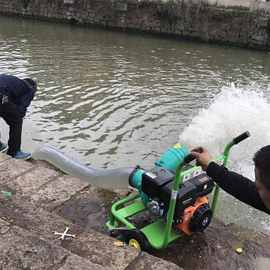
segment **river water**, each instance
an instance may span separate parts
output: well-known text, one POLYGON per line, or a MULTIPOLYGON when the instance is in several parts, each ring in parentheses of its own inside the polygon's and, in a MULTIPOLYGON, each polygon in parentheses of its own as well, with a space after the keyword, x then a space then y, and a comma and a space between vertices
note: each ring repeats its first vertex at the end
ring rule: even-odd
MULTIPOLYGON (((213 155, 217 155, 231 138, 246 130, 251 130, 252 138, 242 143, 242 147, 232 153, 232 167, 253 178, 252 156, 259 147, 270 143, 270 122, 269 99, 270 57, 269 53, 201 43, 195 43, 153 36, 114 32, 27 20, 0 17, 0 72, 23 77, 33 77, 39 83, 39 90, 25 120, 23 135, 23 146, 25 150, 32 151, 44 144, 50 144, 60 149, 68 155, 94 167, 110 168, 138 164, 149 169, 164 151, 178 141, 193 146, 200 144, 208 146, 213 155)), ((234 222, 261 229, 269 229, 270 220, 263 214, 240 203, 223 193, 217 214, 227 222, 234 222)), ((7 135, 7 128, 1 121, 3 141, 7 135)))

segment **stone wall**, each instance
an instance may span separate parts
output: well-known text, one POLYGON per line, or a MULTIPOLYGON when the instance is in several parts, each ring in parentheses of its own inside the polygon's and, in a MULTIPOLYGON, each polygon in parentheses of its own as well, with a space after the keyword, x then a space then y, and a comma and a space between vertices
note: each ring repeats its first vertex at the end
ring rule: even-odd
POLYGON ((46 0, 0 0, 0 13, 7 15, 21 15, 29 17, 67 21, 74 23, 96 25, 111 28, 117 28, 123 30, 135 30, 139 31, 171 35, 210 42, 229 44, 245 47, 268 50, 270 47, 270 3, 252 0, 46 0))

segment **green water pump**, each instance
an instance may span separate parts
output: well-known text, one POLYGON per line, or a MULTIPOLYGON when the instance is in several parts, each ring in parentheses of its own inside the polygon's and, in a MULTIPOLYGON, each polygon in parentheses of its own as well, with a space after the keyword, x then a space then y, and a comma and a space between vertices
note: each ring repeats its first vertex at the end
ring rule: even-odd
MULTIPOLYGON (((164 153, 151 170, 145 170, 139 167, 135 169, 129 178, 129 184, 135 188, 134 192, 123 198, 115 202, 112 206, 110 216, 106 225, 111 235, 125 242, 130 246, 148 251, 155 249, 161 249, 165 248, 172 242, 178 239, 182 236, 204 231, 210 223, 216 207, 219 191, 219 187, 215 185, 213 180, 203 171, 201 167, 191 163, 196 158, 189 153, 188 148, 179 144, 178 143, 164 153), (214 189, 211 205, 208 196, 214 189), (142 217, 144 222, 140 223, 142 217), (143 218, 145 214, 148 218, 143 218)), ((224 152, 214 159, 226 167, 231 148, 250 136, 247 131, 231 140, 225 147, 224 152)))

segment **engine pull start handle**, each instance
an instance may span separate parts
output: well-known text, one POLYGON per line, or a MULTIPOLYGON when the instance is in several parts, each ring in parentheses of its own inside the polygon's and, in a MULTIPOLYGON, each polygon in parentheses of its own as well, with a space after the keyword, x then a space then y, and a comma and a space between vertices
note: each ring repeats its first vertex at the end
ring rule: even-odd
POLYGON ((234 138, 232 142, 233 142, 234 145, 239 143, 249 137, 250 137, 250 135, 249 131, 247 131, 238 136, 234 138))

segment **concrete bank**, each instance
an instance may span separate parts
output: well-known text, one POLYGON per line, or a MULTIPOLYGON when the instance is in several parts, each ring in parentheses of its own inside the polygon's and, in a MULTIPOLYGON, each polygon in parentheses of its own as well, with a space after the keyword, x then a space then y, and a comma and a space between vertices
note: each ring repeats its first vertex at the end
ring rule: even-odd
POLYGON ((96 270, 103 269, 147 270, 208 269, 270 269, 270 236, 265 234, 244 229, 233 225, 227 226, 215 220, 204 233, 180 239, 174 243, 166 250, 149 254, 124 246, 117 246, 114 239, 105 234, 104 224, 112 201, 119 197, 117 193, 103 190, 92 187, 78 179, 65 175, 44 162, 28 162, 11 159, 6 155, 0 153, 0 269, 39 269, 53 270, 86 269, 96 270), (67 226, 71 229, 68 233, 75 234, 75 238, 59 240, 59 235, 55 235, 54 232, 63 232, 67 226), (238 254, 235 249, 242 248, 242 252, 238 254))
POLYGON ((114 239, 93 229, 97 224, 100 231, 104 231, 104 224, 106 217, 106 207, 105 197, 107 202, 116 195, 112 193, 105 196, 101 190, 96 190, 80 180, 65 175, 44 163, 34 163, 14 160, 0 153, 0 269, 7 270, 25 269, 38 270, 84 270, 88 269, 95 270, 122 270, 127 269, 180 270, 181 268, 172 263, 144 253, 140 253, 136 250, 127 246, 120 247, 116 245, 114 239), (66 227, 70 228, 68 233, 75 234, 75 238, 60 240, 58 235, 53 232, 63 233, 66 227), (77 201, 81 199, 80 207, 77 201), (73 213, 77 211, 78 217, 73 213), (69 203, 71 208, 67 210, 69 203))
POLYGON ((38 0, 0 0, 0 14, 26 16, 26 17, 65 21, 87 25, 96 25, 111 28, 115 28, 123 30, 132 30, 169 35, 208 42, 227 44, 256 49, 269 50, 270 46, 270 3, 259 0, 145 0, 52 0, 48 1, 38 0))

